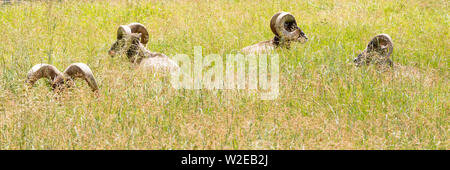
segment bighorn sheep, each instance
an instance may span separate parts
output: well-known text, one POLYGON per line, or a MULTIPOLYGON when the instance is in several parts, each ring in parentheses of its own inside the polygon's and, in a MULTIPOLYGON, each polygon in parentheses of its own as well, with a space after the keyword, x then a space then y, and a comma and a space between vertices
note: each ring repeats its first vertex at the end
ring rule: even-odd
POLYGON ((65 69, 62 74, 57 68, 52 65, 46 64, 40 64, 34 65, 28 73, 26 83, 32 85, 39 79, 44 77, 50 80, 52 85, 53 90, 61 90, 66 87, 70 87, 72 85, 66 83, 72 82, 76 78, 81 78, 85 80, 94 92, 98 90, 97 84, 93 74, 90 68, 86 64, 82 63, 73 63, 65 69), (66 84, 66 86, 63 85, 66 84))
POLYGON ((393 44, 392 40, 390 36, 386 34, 379 34, 374 37, 368 44, 364 51, 356 57, 353 61, 356 65, 357 66, 361 66, 359 65, 374 63, 380 65, 384 65, 386 64, 392 67, 393 63, 390 57, 393 51, 393 44))
POLYGON ((147 29, 142 24, 138 23, 132 23, 128 25, 122 25, 118 27, 117 34, 117 40, 112 46, 109 51, 109 54, 112 58, 118 54, 126 54, 131 63, 139 64, 141 67, 148 68, 155 70, 161 70, 176 71, 179 67, 175 62, 165 55, 161 53, 154 52, 148 51, 145 47, 149 39, 149 35, 147 29))
POLYGON ((287 12, 277 12, 271 19, 270 23, 270 27, 272 31, 275 35, 272 40, 264 41, 244 48, 240 51, 246 54, 255 53, 260 53, 269 51, 279 47, 290 48, 290 42, 298 42, 303 43, 307 42, 308 38, 302 30, 298 27, 294 16, 287 12))

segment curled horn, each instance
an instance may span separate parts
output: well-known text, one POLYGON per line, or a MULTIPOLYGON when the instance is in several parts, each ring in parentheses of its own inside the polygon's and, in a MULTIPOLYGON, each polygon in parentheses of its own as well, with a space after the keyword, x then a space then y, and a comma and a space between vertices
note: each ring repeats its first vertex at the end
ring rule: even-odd
POLYGON ((120 25, 117 31, 117 38, 118 40, 121 39, 126 35, 131 33, 131 30, 129 26, 125 25, 120 25))
POLYGON ((282 12, 280 12, 276 13, 276 14, 272 16, 270 23, 270 27, 273 33, 277 36, 279 36, 275 27, 275 24, 278 17, 282 12))
MULTIPOLYGON (((390 57, 393 51, 393 44, 392 40, 390 36, 386 34, 380 34, 378 35, 377 35, 371 40, 367 46, 367 51, 374 51, 383 52, 387 50, 387 55, 385 56, 386 58, 390 57)), ((383 54, 385 54, 384 52, 383 54)))
POLYGON ((81 78, 85 80, 91 88, 93 91, 97 91, 98 89, 97 83, 91 70, 86 64, 82 63, 73 63, 65 69, 64 74, 65 77, 73 79, 77 78, 81 78))
POLYGON ((139 23, 131 23, 127 25, 120 25, 117 31, 117 38, 118 40, 123 38, 125 35, 133 33, 140 33, 141 35, 141 42, 144 46, 148 43, 149 39, 149 35, 147 30, 144 25, 143 25, 139 23))
POLYGON ((272 31, 275 35, 288 40, 296 39, 300 34, 300 31, 298 27, 294 16, 287 12, 279 12, 274 15, 271 20, 270 25, 272 31))
POLYGON ((128 24, 129 29, 130 27, 131 33, 141 33, 141 42, 144 46, 145 45, 148 43, 149 39, 149 34, 145 26, 139 23, 132 23, 128 24))
POLYGON ((63 75, 57 68, 52 65, 46 64, 36 64, 38 65, 34 65, 28 73, 26 83, 28 83, 31 85, 33 85, 39 79, 44 77, 52 81, 52 87, 55 88, 60 85, 64 83, 64 80, 63 75))

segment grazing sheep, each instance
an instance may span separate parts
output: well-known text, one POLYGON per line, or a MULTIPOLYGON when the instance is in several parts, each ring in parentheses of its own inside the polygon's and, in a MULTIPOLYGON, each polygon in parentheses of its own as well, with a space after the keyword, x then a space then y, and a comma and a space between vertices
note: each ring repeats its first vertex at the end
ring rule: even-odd
POLYGON ((272 31, 275 35, 272 40, 265 41, 243 48, 241 51, 246 54, 255 53, 260 53, 267 52, 276 48, 281 47, 289 49, 292 42, 298 42, 303 43, 307 42, 308 39, 304 32, 298 27, 294 16, 287 12, 279 12, 274 15, 271 19, 270 23, 270 27, 272 31))
POLYGON ((174 71, 179 68, 177 64, 172 60, 168 57, 162 53, 152 52, 145 48, 149 36, 147 31, 145 27, 141 24, 137 23, 131 23, 133 24, 119 26, 117 33, 117 39, 108 52, 111 57, 125 53, 128 58, 130 62, 141 65, 140 67, 148 68, 154 70, 163 70, 174 71))
POLYGON ((356 66, 365 65, 372 63, 379 65, 386 65, 386 64, 391 67, 393 66, 393 63, 391 59, 391 55, 393 51, 393 44, 392 40, 390 36, 386 34, 379 34, 374 37, 369 43, 364 51, 356 57, 353 61, 356 65, 356 66))
POLYGON ((65 88, 64 83, 69 88, 73 82, 74 78, 81 78, 85 80, 94 92, 99 90, 96 81, 90 68, 86 64, 82 63, 73 63, 65 69, 62 74, 57 68, 52 65, 46 64, 38 64, 32 67, 30 71, 28 72, 27 77, 26 83, 32 85, 39 79, 44 77, 50 80, 52 85, 53 90, 61 90, 65 88))

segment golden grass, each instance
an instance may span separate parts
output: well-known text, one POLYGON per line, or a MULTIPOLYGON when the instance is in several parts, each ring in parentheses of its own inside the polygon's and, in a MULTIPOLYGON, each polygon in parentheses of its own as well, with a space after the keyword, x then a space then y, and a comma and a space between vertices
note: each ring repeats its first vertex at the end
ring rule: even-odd
POLYGON ((356 0, 286 1, 279 2, 242 0, 228 1, 184 1, 145 1, 141 2, 121 1, 74 1, 54 2, 42 1, 0 6, 0 149, 445 149, 449 149, 449 70, 448 1, 402 0, 396 1, 378 0, 369 2, 356 0), (257 94, 246 91, 220 90, 177 90, 170 88, 167 78, 156 76, 136 68, 123 57, 111 58, 106 54, 114 39, 118 25, 134 22, 140 22, 149 28, 150 38, 148 49, 170 55, 181 53, 193 56, 193 46, 203 46, 203 54, 217 53, 225 54, 273 37, 268 25, 270 17, 275 13, 282 10, 291 12, 298 20, 299 25, 310 38, 306 44, 296 45, 291 50, 276 50, 280 55, 280 94, 277 100, 261 101, 257 94), (84 81, 77 81, 77 86, 58 95, 51 91, 47 81, 41 79, 31 90, 24 85, 26 73, 33 65, 41 62, 52 64, 59 68, 74 62, 83 62, 89 65, 96 76, 100 89, 98 95, 93 94, 84 81), (393 70, 381 72, 373 66, 357 68, 351 62, 373 36, 380 33, 387 33, 393 38, 394 44, 393 60, 396 65, 393 70))

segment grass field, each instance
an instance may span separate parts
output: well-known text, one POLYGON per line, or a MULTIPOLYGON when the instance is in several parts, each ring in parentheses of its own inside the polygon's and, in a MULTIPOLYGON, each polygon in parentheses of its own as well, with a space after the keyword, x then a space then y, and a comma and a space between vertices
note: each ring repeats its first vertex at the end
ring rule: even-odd
POLYGON ((444 149, 449 150, 450 97, 449 72, 449 0, 376 0, 372 1, 352 0, 296 0, 282 1, 262 0, 170 1, 126 1, 45 1, 16 3, 0 6, 0 149, 444 149), (258 96, 247 91, 213 90, 176 90, 170 87, 165 78, 138 69, 124 57, 112 58, 108 56, 108 49, 115 40, 118 25, 139 22, 148 28, 150 33, 149 50, 163 53, 169 56, 180 53, 192 56, 194 46, 201 46, 204 54, 226 54, 258 42, 271 39, 273 35, 269 27, 270 18, 278 11, 287 11, 296 16, 299 25, 309 38, 308 43, 295 45, 289 50, 276 50, 280 56, 280 94, 276 100, 260 100, 258 96), (28 70, 34 65, 40 63, 51 63, 61 70, 74 62, 82 62, 88 64, 95 74, 100 88, 96 96, 82 80, 76 81, 77 86, 59 94, 53 92, 47 80, 41 80, 32 88, 28 88, 24 83, 28 70), (351 60, 362 51, 373 36, 380 33, 388 33, 394 41, 393 60, 396 65, 392 71, 380 72, 373 66, 356 68, 351 60))

